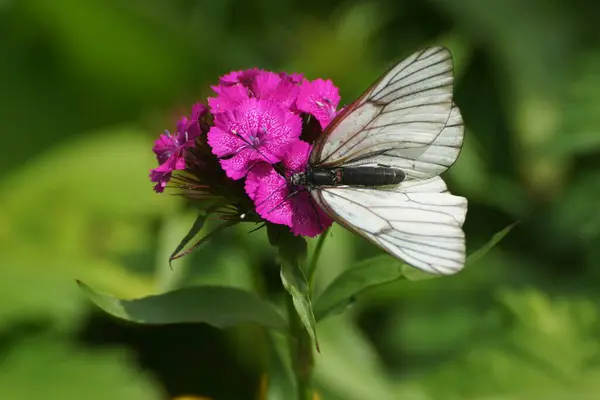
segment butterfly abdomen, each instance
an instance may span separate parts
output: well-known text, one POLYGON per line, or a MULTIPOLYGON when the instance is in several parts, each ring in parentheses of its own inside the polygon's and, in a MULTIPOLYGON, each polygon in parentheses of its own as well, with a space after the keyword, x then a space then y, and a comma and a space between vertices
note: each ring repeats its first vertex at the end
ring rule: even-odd
POLYGON ((315 186, 342 186, 340 185, 374 187, 399 184, 405 179, 405 175, 403 171, 395 168, 385 167, 342 167, 344 168, 327 169, 315 168, 307 175, 309 182, 315 186))

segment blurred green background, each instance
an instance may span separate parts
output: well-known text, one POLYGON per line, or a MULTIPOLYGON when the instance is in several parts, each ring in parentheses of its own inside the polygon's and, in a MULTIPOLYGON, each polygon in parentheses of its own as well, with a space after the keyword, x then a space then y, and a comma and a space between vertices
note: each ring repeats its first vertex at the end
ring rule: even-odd
MULTIPOLYGON (((187 394, 218 399, 255 399, 264 376, 268 347, 257 328, 216 329, 203 325, 148 327, 120 322, 97 311, 76 287, 74 278, 119 296, 133 298, 193 284, 220 284, 252 289, 267 297, 283 295, 278 270, 264 231, 249 234, 249 225, 235 227, 169 270, 167 257, 195 219, 174 196, 154 194, 147 176, 155 161, 150 148, 155 137, 209 93, 208 85, 229 70, 253 67, 302 72, 309 78, 330 77, 341 89, 344 104, 349 103, 392 63, 427 45, 446 44, 456 56, 456 99, 467 125, 466 140, 459 160, 446 177, 453 191, 471 201, 465 228, 471 252, 511 222, 522 221, 481 263, 453 277, 420 282, 397 282, 367 293, 346 313, 318 324, 322 353, 317 356, 316 382, 322 399, 359 400, 416 399, 599 399, 600 395, 600 34, 597 21, 600 3, 590 0, 391 0, 373 1, 257 0, 251 1, 119 0, 1 0, 0 5, 0 122, 2 137, 0 208, 0 399, 168 399, 187 394)), ((317 293, 341 271, 380 251, 337 226, 327 240, 317 277, 317 293)), ((274 384, 267 399, 290 399, 274 384)))

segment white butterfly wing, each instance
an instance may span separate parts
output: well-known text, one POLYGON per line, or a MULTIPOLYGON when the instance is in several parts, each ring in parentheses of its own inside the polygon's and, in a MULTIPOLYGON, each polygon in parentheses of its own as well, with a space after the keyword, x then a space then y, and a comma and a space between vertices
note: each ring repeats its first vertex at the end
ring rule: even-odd
POLYGON ((461 150, 464 137, 464 127, 462 118, 459 108, 453 103, 448 121, 440 133, 431 144, 424 146, 418 146, 411 148, 397 148, 393 147, 383 153, 355 162, 349 162, 344 166, 359 165, 389 165, 404 171, 408 179, 423 179, 440 175, 453 165, 457 158, 461 150))
POLYGON ((322 167, 368 165, 384 165, 401 169, 406 173, 408 178, 426 178, 438 175, 454 162, 459 152, 463 136, 462 120, 459 110, 453 103, 453 64, 450 52, 441 46, 418 52, 399 63, 370 88, 341 115, 332 122, 325 137, 317 143, 311 155, 311 164, 322 167))
POLYGON ((443 180, 439 176, 425 180, 406 181, 393 189, 385 189, 343 186, 318 188, 312 191, 313 197, 335 220, 383 248, 389 253, 426 272, 437 274, 454 274, 463 268, 465 260, 465 245, 464 234, 461 228, 465 219, 467 208, 467 199, 449 194, 443 180))

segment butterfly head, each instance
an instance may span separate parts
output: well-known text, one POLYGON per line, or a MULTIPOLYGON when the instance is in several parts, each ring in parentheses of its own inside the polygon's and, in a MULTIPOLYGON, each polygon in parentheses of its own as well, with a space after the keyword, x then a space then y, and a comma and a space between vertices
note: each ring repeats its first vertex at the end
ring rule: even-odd
POLYGON ((305 172, 299 172, 297 173, 293 173, 290 177, 290 183, 295 186, 306 186, 307 184, 307 176, 305 172))

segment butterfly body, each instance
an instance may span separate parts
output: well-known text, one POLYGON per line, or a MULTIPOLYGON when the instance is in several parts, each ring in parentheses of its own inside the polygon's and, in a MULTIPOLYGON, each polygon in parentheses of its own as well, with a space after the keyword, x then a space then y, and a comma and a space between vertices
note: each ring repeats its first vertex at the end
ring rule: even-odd
POLYGON ((403 171, 395 168, 380 166, 375 167, 367 166, 359 166, 355 167, 323 168, 316 167, 314 168, 309 168, 306 172, 293 174, 290 179, 291 183, 298 186, 306 186, 312 189, 324 186, 341 186, 345 185, 352 186, 377 187, 393 185, 397 185, 405 179, 405 175, 403 171))

